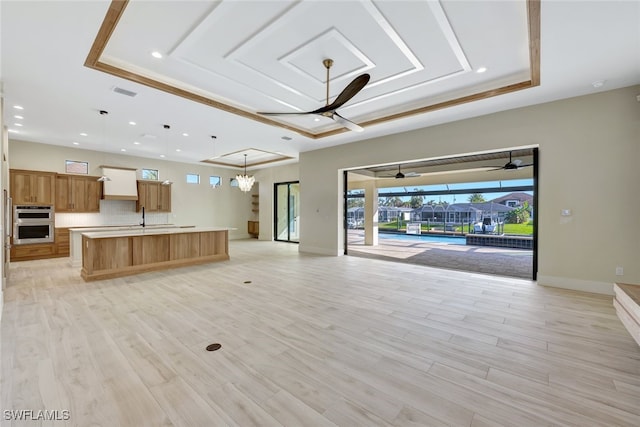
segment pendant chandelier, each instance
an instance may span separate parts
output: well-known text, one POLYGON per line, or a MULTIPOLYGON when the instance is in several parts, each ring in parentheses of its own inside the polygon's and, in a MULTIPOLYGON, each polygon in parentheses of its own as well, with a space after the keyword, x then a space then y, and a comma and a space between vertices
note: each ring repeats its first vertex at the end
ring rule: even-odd
POLYGON ((244 154, 245 159, 244 160, 244 175, 239 175, 241 174, 236 175, 236 179, 238 182, 239 189, 244 192, 250 191, 255 181, 255 176, 247 176, 246 166, 246 162, 247 154, 244 154))

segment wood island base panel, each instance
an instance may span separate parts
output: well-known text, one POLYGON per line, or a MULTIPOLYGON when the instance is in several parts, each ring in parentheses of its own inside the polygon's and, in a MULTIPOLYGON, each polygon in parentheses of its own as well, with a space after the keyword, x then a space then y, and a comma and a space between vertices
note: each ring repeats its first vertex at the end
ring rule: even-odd
POLYGON ((228 245, 228 229, 200 228, 178 229, 121 231, 86 233, 82 234, 82 265, 81 276, 86 281, 101 280, 172 268, 229 260, 228 245))

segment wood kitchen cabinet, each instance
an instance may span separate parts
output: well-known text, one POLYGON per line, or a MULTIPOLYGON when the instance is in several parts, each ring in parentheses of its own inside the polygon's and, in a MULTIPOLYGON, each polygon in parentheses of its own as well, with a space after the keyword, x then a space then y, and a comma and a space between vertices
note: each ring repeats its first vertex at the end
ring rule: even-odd
POLYGON ((151 181, 137 180, 138 198, 136 205, 136 210, 141 211, 142 207, 145 207, 145 212, 171 212, 171 185, 163 185, 159 182, 155 181, 151 181))
POLYGON ((10 249, 10 260, 13 262, 34 260, 61 257, 68 257, 70 254, 69 228, 55 228, 54 243, 24 244, 26 245, 12 245, 10 249))
POLYGON ((29 205, 53 205, 55 201, 55 178, 56 174, 52 172, 47 172, 10 169, 10 192, 14 205, 18 205, 22 204, 29 205))
POLYGON ((56 212, 99 212, 102 193, 102 183, 97 181, 98 177, 57 174, 56 178, 55 195, 55 208, 56 212))

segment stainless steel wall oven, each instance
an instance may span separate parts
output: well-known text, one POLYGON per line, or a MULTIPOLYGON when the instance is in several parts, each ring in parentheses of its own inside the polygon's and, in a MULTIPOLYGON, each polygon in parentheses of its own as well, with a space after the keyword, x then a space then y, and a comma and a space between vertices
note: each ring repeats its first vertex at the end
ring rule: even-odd
POLYGON ((18 205, 14 207, 14 223, 13 244, 18 245, 40 243, 49 243, 54 242, 54 231, 55 229, 54 206, 32 206, 18 205))

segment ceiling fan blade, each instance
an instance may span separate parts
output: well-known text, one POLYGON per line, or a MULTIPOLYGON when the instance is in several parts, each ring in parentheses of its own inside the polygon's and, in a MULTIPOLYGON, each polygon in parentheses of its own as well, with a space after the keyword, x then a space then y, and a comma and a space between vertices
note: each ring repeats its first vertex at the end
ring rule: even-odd
POLYGON ((364 129, 360 126, 353 122, 343 117, 336 112, 335 111, 331 117, 336 121, 336 122, 340 124, 344 127, 352 131, 358 132, 362 132, 364 129))
POLYGON ((255 114, 266 115, 300 115, 313 114, 310 112, 258 112, 255 114))
POLYGON ((370 75, 365 73, 355 78, 336 98, 333 102, 310 113, 319 114, 335 110, 342 106, 363 89, 370 79, 370 75))

